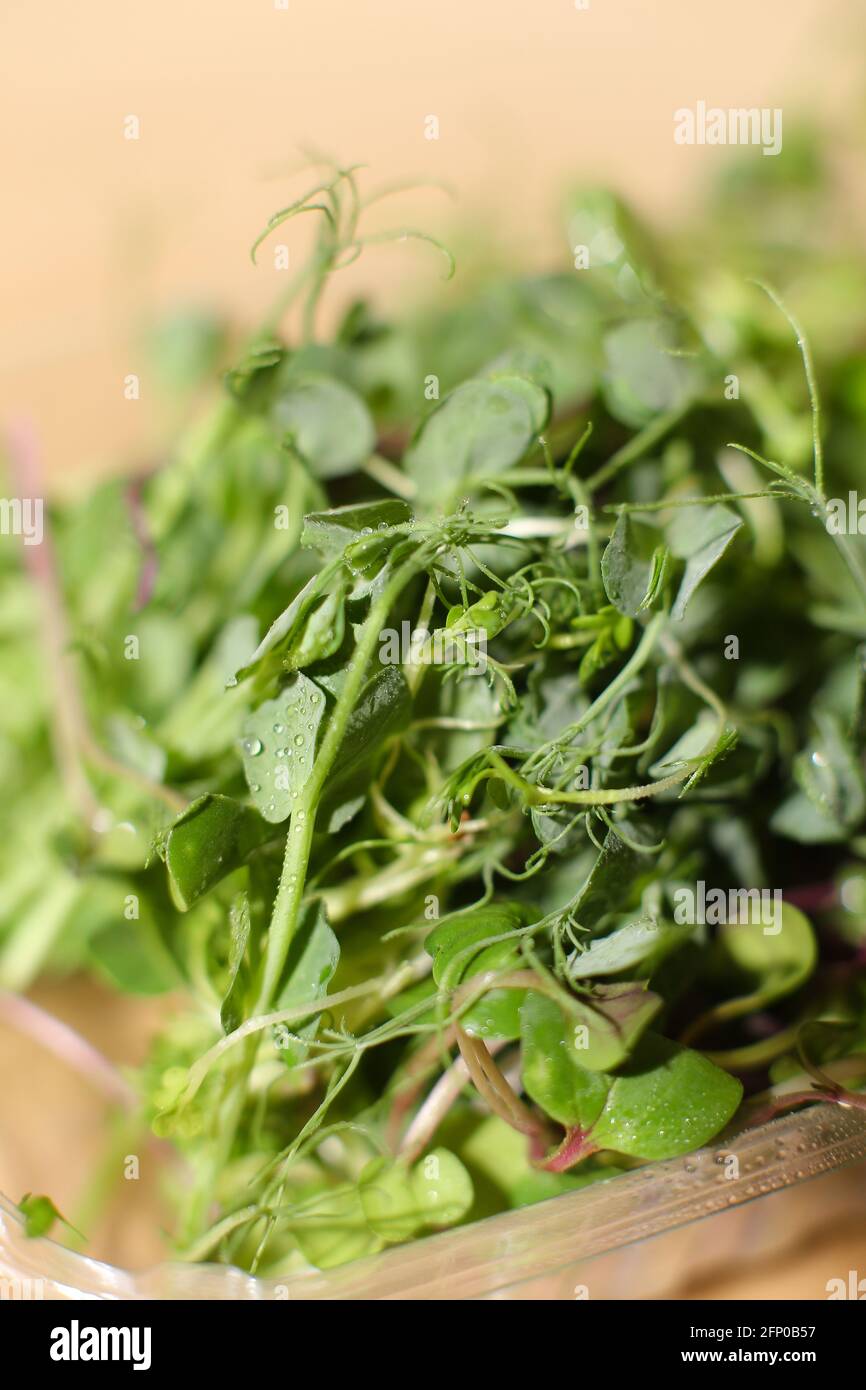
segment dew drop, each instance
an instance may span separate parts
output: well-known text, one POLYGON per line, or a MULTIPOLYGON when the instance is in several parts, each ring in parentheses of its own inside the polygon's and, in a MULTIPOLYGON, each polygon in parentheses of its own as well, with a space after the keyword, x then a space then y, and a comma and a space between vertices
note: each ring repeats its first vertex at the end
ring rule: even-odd
POLYGON ((254 737, 243 740, 243 750, 249 756, 258 756, 262 751, 263 745, 260 739, 254 737))
POLYGON ((284 726, 280 723, 275 723, 273 726, 273 730, 277 735, 284 733, 284 726))
POLYGON ((304 744, 304 737, 300 734, 296 734, 294 738, 294 742, 295 746, 300 747, 304 744))

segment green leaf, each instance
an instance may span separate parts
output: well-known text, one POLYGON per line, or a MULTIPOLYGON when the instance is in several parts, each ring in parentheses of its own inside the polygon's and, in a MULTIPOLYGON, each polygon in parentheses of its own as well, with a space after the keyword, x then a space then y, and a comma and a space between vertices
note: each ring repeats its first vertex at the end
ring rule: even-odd
POLYGON ((621 614, 611 605, 607 605, 590 617, 574 619, 573 627, 597 632, 596 640, 586 650, 580 664, 578 674, 582 685, 588 685, 597 673, 619 658, 620 654, 629 647, 632 639, 633 625, 631 618, 621 614))
POLYGON ((473 1202, 473 1185, 467 1170, 454 1154, 443 1148, 436 1148, 426 1155, 413 1168, 411 1174, 411 1187, 419 1211, 426 1226, 439 1227, 453 1225, 467 1214, 473 1202))
POLYGON ((851 829, 859 825, 866 811, 866 784, 860 762, 838 716, 829 710, 818 710, 816 716, 817 734, 810 745, 794 759, 794 774, 797 782, 820 816, 839 826, 851 829))
POLYGON ((328 1269, 381 1250, 384 1242, 370 1227, 364 1211, 359 1187, 353 1185, 322 1194, 321 1198, 301 1211, 291 1228, 300 1249, 309 1263, 320 1269, 328 1269))
POLYGON ((444 500, 453 496, 469 476, 494 476, 517 464, 545 425, 549 411, 549 399, 545 391, 527 378, 505 375, 493 380, 474 380, 466 382, 448 395, 424 422, 405 456, 405 469, 425 497, 444 500))
MULTIPOLYGON (((475 971, 475 963, 485 945, 497 945, 488 940, 507 933, 517 941, 522 928, 531 923, 532 917, 527 908, 514 903, 489 905, 454 914, 435 927, 426 938, 425 948, 433 959, 433 978, 441 988, 451 990, 475 971)), ((504 943, 508 949, 513 949, 511 941, 504 943)))
POLYGON ((707 753, 708 748, 715 740, 717 721, 714 715, 707 711, 702 711, 694 724, 681 735, 670 749, 653 763, 650 769, 651 776, 660 778, 666 776, 673 770, 689 763, 695 762, 707 753))
POLYGON ((812 974, 817 960, 817 945, 813 928, 805 915, 790 903, 782 903, 771 925, 749 920, 724 923, 719 929, 720 940, 727 958, 739 969, 759 981, 762 998, 766 1003, 795 991, 812 974))
MULTIPOLYGON (((128 994, 146 997, 163 993, 177 985, 178 980, 150 925, 143 917, 138 920, 126 920, 121 914, 112 925, 97 932, 88 939, 87 956, 97 970, 106 977, 116 989, 128 994)), ((150 911, 143 902, 140 909, 146 914, 150 911)), ((124 898, 119 897, 119 906, 124 898)))
POLYGON ((257 641, 259 624, 251 614, 243 614, 229 620, 220 630, 212 647, 185 690, 168 711, 155 730, 161 742, 186 763, 195 766, 232 748, 246 705, 246 691, 225 687, 257 641))
MULTIPOLYGON (((519 377, 527 380, 552 395, 554 372, 549 358, 529 348, 523 347, 514 347, 500 354, 490 363, 483 375, 485 379, 495 381, 504 377, 509 378, 519 377)), ((537 397, 533 397, 533 409, 538 409, 539 405, 537 397)))
POLYGON ((500 1210, 503 1203, 513 1208, 524 1206, 616 1176, 623 1169, 607 1162, 602 1166, 589 1157, 572 1171, 560 1173, 544 1171, 531 1166, 525 1137, 513 1129, 497 1116, 491 1115, 478 1119, 473 1118, 472 1132, 460 1143, 460 1156, 470 1169, 481 1202, 491 1187, 497 1201, 496 1210, 500 1210))
POLYGON ((605 395, 607 406, 615 418, 632 427, 644 425, 660 413, 680 409, 694 396, 700 382, 700 373, 692 360, 673 354, 674 338, 669 326, 661 320, 643 318, 624 323, 606 334, 603 345, 606 360, 605 395))
POLYGON ((520 1010, 526 991, 522 989, 490 989, 461 1016, 461 1023, 468 1034, 492 1041, 513 1041, 520 1036, 520 1010))
POLYGON ((190 679, 194 658, 194 651, 190 633, 176 615, 153 610, 144 611, 136 617, 132 632, 139 640, 139 660, 124 662, 124 673, 134 684, 134 705, 145 713, 148 718, 157 719, 180 696, 190 679))
POLYGON ((602 556, 601 569, 605 591, 610 601, 621 613, 635 617, 651 603, 660 581, 660 570, 664 563, 665 548, 660 545, 660 533, 657 528, 634 519, 629 513, 620 512, 609 542, 602 556))
POLYGON ((661 923, 650 917, 642 917, 634 921, 625 923, 607 935, 592 941, 586 950, 571 957, 569 961, 569 977, 573 980, 614 974, 631 968, 648 959, 657 957, 664 947, 670 948, 686 939, 690 931, 667 923, 661 923))
POLYGON ((551 1117, 566 1126, 587 1129, 595 1122, 605 1103, 610 1085, 609 1078, 581 1065, 573 1044, 574 1032, 556 1001, 529 989, 521 1009, 521 1049, 523 1084, 528 1095, 551 1117))
POLYGON ((251 921, 249 897, 245 891, 235 899, 230 908, 230 943, 228 963, 228 980, 220 1011, 220 1019, 225 1035, 230 1033, 242 1023, 244 998, 249 982, 249 973, 246 967, 246 954, 250 937, 251 921))
POLYGON ((488 639, 494 637, 513 621, 519 610, 512 597, 502 590, 490 589, 482 597, 465 609, 459 605, 452 607, 447 616, 445 629, 437 630, 446 635, 483 631, 488 639))
POLYGON ((317 549, 327 560, 341 555, 347 546, 364 535, 376 533, 388 528, 405 524, 412 518, 412 510, 403 500, 385 499, 374 502, 348 505, 321 512, 308 514, 304 518, 301 545, 317 549))
POLYGON ((318 478, 328 479, 343 476, 364 464, 375 449, 375 427, 366 405, 360 396, 344 383, 324 375, 308 373, 291 380, 290 385, 274 404, 273 417, 277 426, 286 431, 298 453, 318 478))
POLYGON ((236 680, 240 681, 255 673, 259 686, 287 671, 295 670, 326 658, 336 652, 344 638, 344 600, 349 586, 343 578, 338 579, 329 590, 322 590, 319 577, 314 575, 273 623, 250 658, 236 673, 236 680))
POLYGON ((675 517, 666 529, 670 549, 675 556, 685 561, 685 569, 678 593, 672 609, 672 618, 682 619, 689 601, 698 586, 722 556, 743 524, 741 519, 729 509, 719 504, 707 506, 685 507, 677 510, 675 517))
POLYGON ((381 1157, 373 1160, 363 1169, 357 1185, 345 1186, 324 1194, 316 1203, 305 1205, 293 1225, 293 1233, 306 1259, 323 1270, 378 1251, 385 1245, 408 1240, 423 1228, 453 1225, 464 1217, 473 1202, 472 1180, 463 1164, 448 1149, 436 1148, 410 1170, 381 1157))
POLYGON ((361 1174, 359 1188, 361 1203, 371 1230, 388 1244, 409 1239, 425 1226, 450 1226, 462 1219, 471 1206, 474 1193, 471 1179, 465 1167, 454 1154, 444 1148, 436 1148, 428 1154, 410 1170, 381 1158, 372 1161, 361 1174))
POLYGON ((723 762, 739 743, 739 730, 728 727, 721 732, 706 752, 699 756, 695 766, 683 786, 682 795, 692 792, 708 775, 717 763, 723 762))
POLYGON ((617 295, 629 303, 645 304, 659 297, 652 268, 656 258, 653 246, 645 229, 624 204, 607 190, 582 187, 568 198, 567 209, 569 246, 586 247, 589 257, 589 266, 595 274, 608 278, 617 295))
POLYGON ((411 1239, 423 1224, 412 1187, 410 1170, 381 1157, 371 1161, 362 1171, 358 1185, 359 1196, 364 1215, 372 1232, 387 1244, 411 1239))
POLYGON ((818 808, 805 792, 796 791, 784 800, 777 808, 770 819, 770 829, 776 834, 803 844, 819 844, 838 843, 845 840, 848 833, 843 825, 818 808))
POLYGON ((664 1159, 694 1150, 709 1141, 729 1122, 741 1102, 742 1084, 698 1052, 658 1037, 647 1037, 624 1072, 613 1080, 605 1107, 591 1130, 590 1141, 597 1147, 644 1159, 664 1159))
POLYGON ((261 818, 248 808, 228 796, 208 793, 195 801, 174 822, 167 835, 165 857, 173 901, 181 911, 186 911, 218 882, 245 863, 251 854, 265 842, 269 833, 261 818))
POLYGON ((175 394, 191 391, 213 375, 223 343, 223 326, 214 318, 199 310, 183 309, 171 313, 155 323, 147 334, 146 346, 151 369, 162 390, 175 394))
MULTIPOLYGON (((339 963, 340 951, 339 943, 329 923, 324 904, 319 898, 306 906, 291 945, 283 972, 281 985, 274 1005, 275 1009, 284 1009, 323 997, 339 963)), ((310 1042, 315 1036, 320 1022, 320 1014, 316 1014, 307 1022, 293 1023, 289 1031, 276 1025, 277 1043, 282 1059, 291 1067, 305 1060, 310 1042)))
POLYGON ((25 1217, 24 1227, 27 1238, 38 1238, 48 1233, 57 1220, 76 1234, 80 1235, 62 1215, 49 1196, 26 1193, 18 1204, 18 1208, 25 1217))
POLYGON ((261 338, 251 346, 235 368, 226 374, 226 385, 231 394, 250 408, 255 408, 267 402, 274 384, 278 377, 278 370, 285 357, 285 348, 274 338, 261 338))
POLYGON ((416 1022, 425 1024, 434 1021, 435 1017, 434 1003, 437 992, 435 983, 432 978, 428 977, 384 1001, 385 1010, 390 1017, 395 1018, 407 1010, 427 999, 430 999, 430 1009, 416 1018, 416 1022))
POLYGON ((534 435, 540 434, 549 421, 551 412, 551 398, 548 381, 549 370, 538 356, 533 356, 528 370, 515 369, 506 363, 491 366, 486 373, 486 379, 502 386, 509 392, 522 398, 526 404, 534 435))
POLYGON ((571 1005, 574 1046, 583 1065, 593 1071, 609 1071, 621 1065, 633 1050, 642 1034, 660 1011, 663 1000, 638 982, 597 985, 591 999, 577 999, 571 1005))
MULTIPOLYGON (((612 829, 605 836, 602 847, 582 888, 577 896, 573 909, 573 916, 582 928, 594 929, 608 913, 619 911, 627 907, 634 877, 645 860, 641 854, 623 841, 612 829)), ((636 843, 651 843, 653 837, 648 829, 635 823, 631 828, 630 838, 636 843)))
MULTIPOLYGON (((494 989, 486 991, 461 1017, 461 1023, 465 1031, 471 1035, 493 1040, 513 1040, 520 1035, 520 1008, 525 996, 524 989, 494 989)), ((499 973, 518 968, 521 962, 518 948, 513 941, 503 941, 482 949, 463 974, 463 980, 488 973, 499 973)))
POLYGON ((303 587, 291 602, 273 622, 248 660, 236 670, 235 678, 238 682, 259 671, 263 675, 279 673, 282 669, 282 651, 300 629, 309 613, 321 599, 319 575, 314 575, 303 587))
POLYGON ((405 677, 400 667, 389 665, 384 667, 366 683, 349 718, 334 773, 332 787, 342 782, 377 751, 386 740, 406 727, 411 711, 411 699, 405 677))
MULTIPOLYGON (((575 817, 573 808, 569 807, 543 811, 536 807, 530 807, 530 817, 533 829, 540 845, 545 846, 551 854, 566 856, 572 860, 576 850, 585 844, 585 834, 580 819, 575 817)), ((487 787, 492 797, 495 783, 491 782, 487 787)), ((507 809, 508 802, 502 809, 507 809)))
POLYGON ((275 699, 264 701, 246 720, 242 730, 241 749, 245 775, 254 804, 264 820, 272 824, 280 824, 288 818, 312 774, 317 736, 325 706, 325 697, 316 684, 299 672, 275 699))
POLYGON ((300 670, 316 662, 325 660, 336 652, 342 644, 345 627, 344 601, 346 592, 345 586, 339 584, 309 610, 304 623, 283 651, 283 665, 286 670, 300 670))
POLYGON ((440 685, 439 712, 442 717, 454 720, 458 727, 453 729, 431 730, 431 748, 444 772, 453 771, 472 754, 488 745, 497 723, 503 717, 497 694, 485 680, 471 677, 458 680, 449 679, 440 685), (462 729, 458 726, 464 722, 468 723, 469 729, 462 729))
MULTIPOLYGON (((66 870, 59 871, 57 865, 49 860, 44 864, 49 875, 23 909, 17 913, 0 951, 0 988, 20 992, 25 990, 40 972, 51 949, 82 915, 83 887, 81 880, 66 870)), ((20 847, 22 855, 31 849, 30 845, 20 847)))

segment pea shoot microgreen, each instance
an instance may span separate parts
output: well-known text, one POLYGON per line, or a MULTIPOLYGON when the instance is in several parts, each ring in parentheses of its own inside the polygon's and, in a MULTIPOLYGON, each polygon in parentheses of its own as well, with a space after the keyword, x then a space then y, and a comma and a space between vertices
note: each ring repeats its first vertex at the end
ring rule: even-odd
MULTIPOLYGON (((178 1253, 276 1275, 311 1264, 324 1268, 474 1217, 478 1178, 502 1208, 640 1163, 680 1156, 749 1119, 743 1081, 765 1109, 852 1096, 866 1077, 864 988, 866 556, 861 537, 832 530, 829 490, 856 490, 864 419, 862 372, 852 387, 850 348, 819 322, 815 350, 781 294, 768 286, 738 288, 731 317, 699 277, 667 299, 632 220, 606 195, 573 199, 569 220, 621 249, 595 270, 479 284, 451 308, 408 312, 391 323, 357 303, 327 340, 318 335, 319 304, 332 276, 375 244, 398 237, 440 243, 410 228, 367 233, 361 170, 336 166, 271 218, 251 248, 259 263, 270 234, 306 212, 317 219, 315 249, 267 321, 226 371, 221 397, 158 473, 51 509, 47 558, 26 573, 4 545, 2 581, 10 615, 2 755, 16 794, 16 821, 4 841, 0 984, 21 990, 45 967, 90 966, 122 992, 181 991, 185 1007, 164 1026, 138 1079, 146 1122, 175 1145, 190 1171, 174 1234, 178 1253), (516 1156, 493 1170, 478 1157, 489 1144, 516 1156), (732 373, 755 386, 740 398, 722 389, 732 373), (842 965, 822 971, 819 933, 842 965), (750 911, 771 890, 773 917, 750 911)), ((184 328, 184 378, 200 387, 190 353, 201 338, 203 377, 223 347, 184 328)), ((58 1217, 47 1197, 21 1204, 33 1235, 58 1217)))

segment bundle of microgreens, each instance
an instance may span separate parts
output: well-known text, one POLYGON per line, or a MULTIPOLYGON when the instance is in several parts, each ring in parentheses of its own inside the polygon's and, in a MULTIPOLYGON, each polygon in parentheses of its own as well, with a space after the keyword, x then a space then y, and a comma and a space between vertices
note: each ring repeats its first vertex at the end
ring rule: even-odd
MULTIPOLYGON (((866 420, 866 369, 852 308, 866 283, 866 266, 841 250, 803 252, 822 174, 805 153, 787 153, 765 185, 734 176, 705 230, 694 227, 664 261, 612 197, 575 195, 567 205, 567 269, 526 279, 493 278, 470 289, 456 306, 383 322, 366 303, 352 304, 331 340, 316 339, 317 305, 331 275, 370 245, 358 170, 338 168, 272 219, 253 251, 280 223, 311 212, 321 227, 310 262, 226 377, 220 401, 160 470, 52 509, 42 547, 2 550, 7 655, 0 669, 3 774, 15 813, 1 843, 0 984, 20 990, 42 969, 89 964, 123 992, 178 991, 179 1005, 138 1078, 143 1123, 171 1139, 183 1162, 175 1249, 266 1273, 325 1267, 438 1228, 607 1178, 637 1162, 680 1156, 721 1133, 806 1101, 859 1105, 866 1075, 866 551, 857 533, 856 489, 866 420), (293 297, 304 301, 297 341, 280 334, 281 317, 293 297), (786 285, 785 299, 748 278, 771 276, 786 285)), ((157 342, 164 375, 197 386, 221 358, 213 324, 187 318, 157 342)))

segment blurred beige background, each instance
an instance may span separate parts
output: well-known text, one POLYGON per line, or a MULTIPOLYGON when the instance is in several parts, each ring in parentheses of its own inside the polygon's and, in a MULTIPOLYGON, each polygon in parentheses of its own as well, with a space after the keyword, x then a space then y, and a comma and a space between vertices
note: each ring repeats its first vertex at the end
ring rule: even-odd
MULTIPOLYGON (((159 428, 148 408, 146 381, 139 403, 123 400, 123 377, 139 368, 138 333, 161 307, 205 303, 252 324, 279 286, 271 258, 253 268, 247 249, 269 213, 300 191, 298 149, 306 143, 370 165, 375 183, 409 175, 449 181, 457 198, 452 206, 434 191, 385 205, 382 214, 443 232, 482 213, 498 237, 538 263, 553 250, 555 195, 576 175, 610 182, 662 222, 693 196, 726 152, 673 144, 672 112, 703 97, 710 105, 782 106, 789 121, 798 109, 817 110, 837 126, 842 147, 853 102, 860 106, 866 17, 858 0, 512 0, 86 0, 74 6, 55 1, 6 0, 0 20, 0 119, 4 205, 0 290, 5 331, 0 349, 0 412, 34 419, 55 485, 66 486, 79 470, 111 467, 159 447, 159 428), (424 139, 425 116, 439 117, 440 139, 424 139), (124 139, 124 119, 138 116, 140 139, 124 139)), ((435 258, 421 246, 372 250, 342 281, 337 295, 387 278, 389 291, 460 293, 442 286, 435 258)), ((309 230, 300 220, 286 236, 295 253, 309 230)))
MULTIPOLYGON (((478 218, 531 266, 556 253, 555 196, 577 177, 610 183, 661 225, 697 198, 726 151, 673 144, 672 113, 682 105, 783 106, 787 123, 800 111, 816 113, 834 134, 833 151, 853 168, 852 193, 864 197, 855 132, 863 129, 865 5, 857 0, 591 0, 585 10, 570 0, 360 0, 185 0, 5 0, 0 17, 0 117, 3 201, 1 270, 0 421, 21 417, 34 423, 54 488, 70 488, 84 472, 120 468, 151 456, 165 438, 144 379, 139 403, 123 399, 123 377, 140 369, 140 333, 160 311, 183 305, 210 306, 242 326, 254 324, 281 285, 269 256, 254 269, 247 250, 269 214, 304 188, 299 147, 308 144, 369 165, 375 184, 409 176, 449 182, 456 201, 427 190, 383 210, 383 222, 404 221, 446 234, 478 218), (132 114, 140 121, 140 139, 124 140, 124 120, 132 114), (423 136, 428 115, 440 119, 440 139, 423 136)), ((102 1143, 102 1105, 36 1045, 0 1028, 0 1190, 48 1190, 70 1214, 102 1143)), ((866 1222, 776 1265, 689 1291, 696 1297, 822 1297, 826 1279, 854 1267, 866 1276, 866 1222)), ((156 1008, 120 1001, 84 981, 40 986, 37 997, 122 1064, 140 1060, 156 1008)), ((390 302, 422 292, 458 294, 460 282, 444 288, 435 259, 421 246, 372 251, 338 284, 336 297, 374 286, 390 302)), ((142 1189, 124 1191, 95 1236, 94 1252, 139 1264, 156 1256, 162 1212, 145 1173, 142 1189)), ((298 223, 285 238, 300 256, 307 231, 298 223)))

